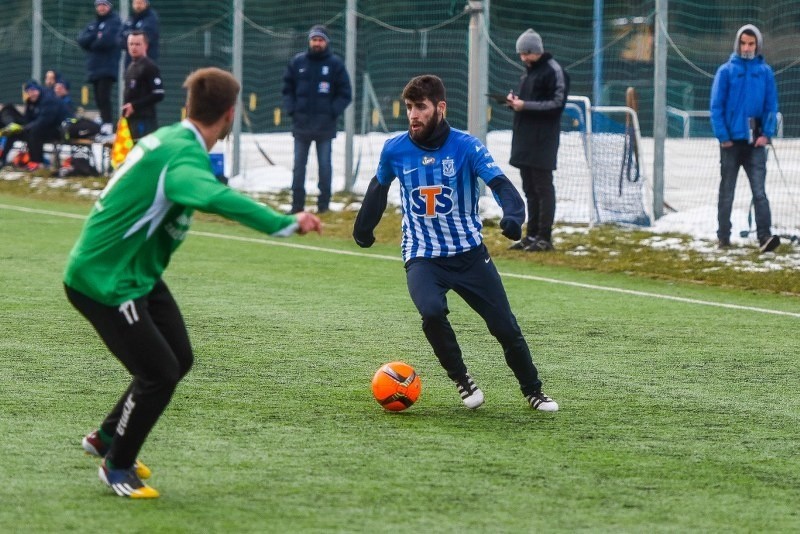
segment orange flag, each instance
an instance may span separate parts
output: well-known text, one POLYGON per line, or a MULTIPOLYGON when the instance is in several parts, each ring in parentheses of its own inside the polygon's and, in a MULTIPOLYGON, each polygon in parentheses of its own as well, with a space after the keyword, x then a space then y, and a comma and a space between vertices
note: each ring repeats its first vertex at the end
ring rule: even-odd
POLYGON ((121 116, 117 124, 115 139, 111 149, 111 164, 114 169, 118 168, 121 164, 134 145, 127 119, 121 116))

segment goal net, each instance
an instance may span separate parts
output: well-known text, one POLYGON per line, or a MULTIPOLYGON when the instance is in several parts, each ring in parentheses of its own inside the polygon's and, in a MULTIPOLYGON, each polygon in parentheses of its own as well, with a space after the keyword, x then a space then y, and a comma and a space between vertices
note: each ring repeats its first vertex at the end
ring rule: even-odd
MULTIPOLYGON (((641 140, 637 114, 633 109, 625 106, 592 107, 589 98, 582 96, 570 96, 562 117, 562 128, 558 158, 558 167, 553 176, 557 195, 556 220, 562 222, 589 223, 610 223, 648 226, 651 222, 652 189, 640 156, 641 140)), ((511 134, 508 130, 489 133, 487 144, 498 161, 507 160, 511 134)), ((510 178, 516 182, 520 179, 517 169, 507 168, 510 178)))

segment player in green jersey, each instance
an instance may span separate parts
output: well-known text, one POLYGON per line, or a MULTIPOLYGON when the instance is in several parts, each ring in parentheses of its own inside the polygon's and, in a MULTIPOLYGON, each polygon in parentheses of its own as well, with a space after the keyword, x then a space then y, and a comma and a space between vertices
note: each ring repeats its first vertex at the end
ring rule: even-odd
POLYGON ((187 89, 187 119, 142 138, 117 170, 95 204, 72 251, 65 270, 64 283, 69 302, 90 321, 106 345, 132 375, 132 382, 97 430, 82 439, 85 451, 103 458, 98 476, 120 496, 135 498, 155 498, 160 494, 141 480, 150 477, 150 470, 136 459, 142 445, 168 403, 179 381, 191 369, 193 355, 186 327, 178 307, 161 277, 173 253, 186 237, 195 210, 215 213, 276 237, 322 230, 319 218, 307 212, 283 215, 220 183, 213 174, 208 153, 218 140, 225 138, 232 128, 240 85, 230 73, 216 68, 203 68, 190 74, 183 86, 187 89))

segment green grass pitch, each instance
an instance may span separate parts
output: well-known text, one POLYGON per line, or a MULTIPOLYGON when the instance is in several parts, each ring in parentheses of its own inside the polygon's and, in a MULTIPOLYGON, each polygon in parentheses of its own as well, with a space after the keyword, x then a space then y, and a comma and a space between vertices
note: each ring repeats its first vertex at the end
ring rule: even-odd
MULTIPOLYGON (((285 247, 238 226, 200 219, 164 277, 184 312, 197 359, 140 455, 154 471, 152 483, 163 495, 151 503, 121 500, 96 479, 97 462, 83 454, 79 439, 96 426, 128 382, 126 373, 64 297, 60 276, 87 209, 75 204, 0 196, 0 203, 36 208, 29 212, 0 207, 0 285, 3 293, 0 311, 0 531, 5 532, 499 532, 791 532, 800 530, 800 391, 797 378, 800 308, 798 299, 538 266, 498 258, 500 272, 533 277, 504 276, 507 291, 550 395, 562 406, 558 414, 540 414, 527 408, 499 348, 478 317, 456 295, 450 295, 451 318, 473 375, 486 394, 486 405, 475 411, 466 410, 429 349, 407 291, 401 261, 331 251, 362 252, 346 239, 311 236, 280 241, 312 248, 285 247), (397 359, 413 364, 424 381, 421 400, 401 414, 384 413, 370 395, 369 380, 382 363, 397 359), (697 301, 783 311, 786 315, 708 305, 697 301), (597 290, 594 285, 619 288, 642 294, 597 290), (664 300, 648 294, 682 297, 684 301, 664 300)), ((398 258, 398 243, 381 243, 367 253, 398 258)))

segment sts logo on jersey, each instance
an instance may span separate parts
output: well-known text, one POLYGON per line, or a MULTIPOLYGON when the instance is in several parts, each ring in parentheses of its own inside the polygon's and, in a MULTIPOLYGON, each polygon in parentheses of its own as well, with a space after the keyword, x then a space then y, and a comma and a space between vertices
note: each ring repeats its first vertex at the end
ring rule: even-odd
POLYGON ((429 218, 433 218, 439 215, 447 215, 454 209, 454 202, 452 197, 454 189, 441 185, 431 185, 429 186, 421 186, 411 191, 410 195, 411 205, 411 211, 415 216, 429 218))

